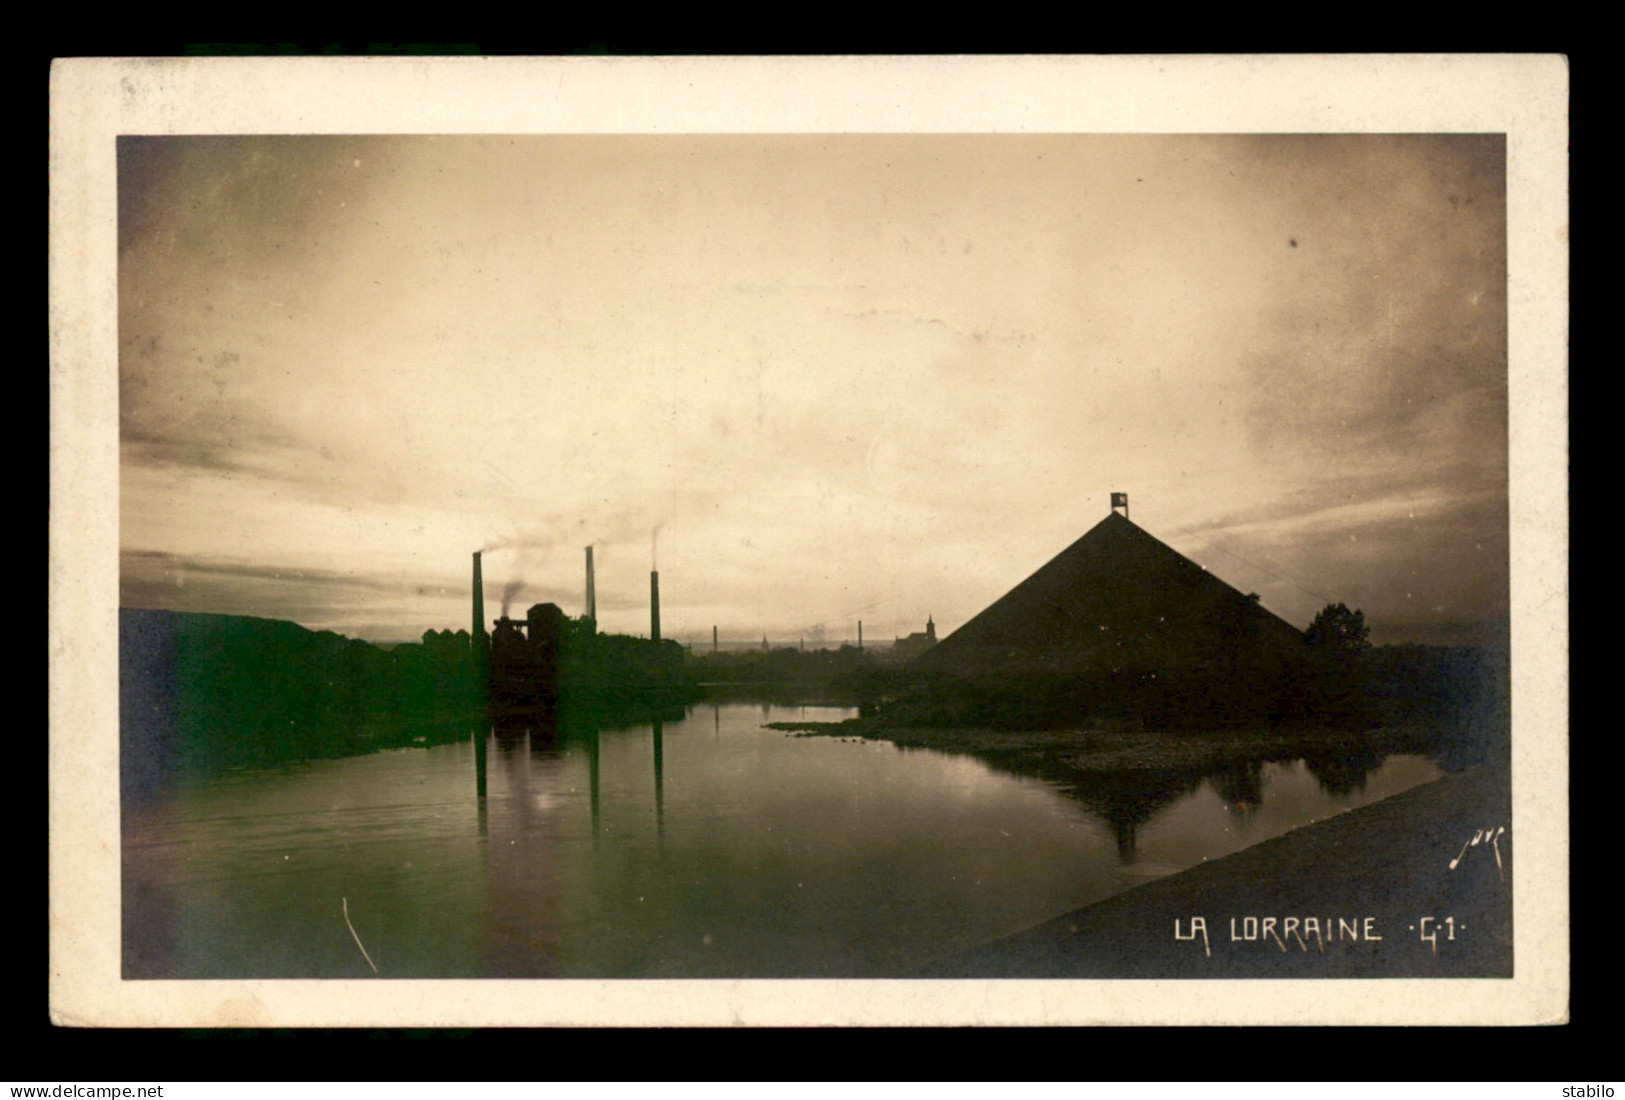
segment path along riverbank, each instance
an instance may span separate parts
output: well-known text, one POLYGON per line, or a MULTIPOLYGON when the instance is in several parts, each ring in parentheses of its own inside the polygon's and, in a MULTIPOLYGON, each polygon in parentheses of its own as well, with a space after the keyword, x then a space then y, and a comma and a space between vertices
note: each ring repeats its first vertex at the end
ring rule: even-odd
POLYGON ((1509 786, 1499 771, 1481 766, 1459 771, 1372 805, 1338 815, 1135 889, 963 954, 933 962, 908 976, 923 978, 1253 978, 1510 977, 1512 973, 1511 899, 1512 831, 1509 786))
POLYGON ((831 736, 889 740, 901 747, 974 755, 1004 770, 1045 778, 1065 790, 1104 774, 1200 772, 1246 761, 1311 757, 1355 760, 1391 752, 1423 752, 1453 762, 1444 777, 1377 803, 1340 814, 1125 892, 969 952, 933 962, 908 976, 940 978, 1125 978, 1510 977, 1512 973, 1511 883, 1512 833, 1510 788, 1504 767, 1460 761, 1497 754, 1441 739, 1438 730, 1398 727, 1362 731, 1302 730, 1175 732, 1092 730, 1017 732, 980 729, 891 729, 857 718, 839 723, 774 723, 795 736, 831 736))

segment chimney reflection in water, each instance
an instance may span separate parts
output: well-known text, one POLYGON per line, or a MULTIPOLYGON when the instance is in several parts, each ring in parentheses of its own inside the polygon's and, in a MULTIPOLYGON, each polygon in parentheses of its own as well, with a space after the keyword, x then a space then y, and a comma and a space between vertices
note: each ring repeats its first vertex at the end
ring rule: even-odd
POLYGON ((600 789, 599 766, 599 732, 596 724, 589 724, 586 736, 586 749, 588 756, 591 815, 592 847, 594 851, 598 851, 600 840, 600 789))
MULTIPOLYGON (((473 675, 483 694, 485 686, 483 607, 482 553, 478 551, 472 553, 472 628, 470 640, 473 675)), ((481 836, 485 833, 485 802, 487 794, 487 743, 489 728, 476 723, 471 735, 475 745, 477 793, 481 836)))
POLYGON ((657 719, 653 723, 653 749, 657 826, 657 837, 663 853, 664 831, 663 798, 663 722, 657 719))

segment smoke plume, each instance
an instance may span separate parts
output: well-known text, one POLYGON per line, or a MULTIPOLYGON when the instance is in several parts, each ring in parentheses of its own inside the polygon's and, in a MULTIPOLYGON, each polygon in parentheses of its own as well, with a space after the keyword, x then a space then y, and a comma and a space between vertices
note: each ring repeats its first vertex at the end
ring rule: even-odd
POLYGON ((503 617, 508 617, 512 599, 524 588, 524 582, 520 580, 512 580, 505 584, 502 591, 502 608, 501 613, 503 617))

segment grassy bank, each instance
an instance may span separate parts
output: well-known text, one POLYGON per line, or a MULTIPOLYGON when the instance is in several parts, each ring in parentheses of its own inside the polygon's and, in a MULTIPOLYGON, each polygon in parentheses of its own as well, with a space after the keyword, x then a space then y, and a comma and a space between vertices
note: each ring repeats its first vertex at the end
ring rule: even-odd
POLYGON ((1425 727, 1393 727, 1371 730, 1303 729, 1145 732, 1141 731, 1083 730, 1010 731, 981 728, 887 728, 861 717, 837 723, 805 722, 775 722, 768 727, 804 736, 831 736, 883 740, 904 747, 974 755, 1023 774, 1217 769, 1239 762, 1307 757, 1353 759, 1375 754, 1431 751, 1443 735, 1425 727))

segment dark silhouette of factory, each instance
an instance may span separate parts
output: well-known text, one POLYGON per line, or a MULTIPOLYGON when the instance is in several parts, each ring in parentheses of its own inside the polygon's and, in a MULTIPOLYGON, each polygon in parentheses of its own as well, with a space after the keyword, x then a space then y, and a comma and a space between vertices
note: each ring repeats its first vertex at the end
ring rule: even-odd
POLYGON ((1308 649, 1304 633, 1143 530, 1127 518, 1126 494, 1113 494, 1113 512, 1071 545, 967 623, 915 657, 908 666, 932 684, 931 705, 915 699, 912 710, 935 709, 934 720, 1045 724, 1074 720, 1081 714, 1146 721, 1207 723, 1300 715, 1308 649))
POLYGON ((122 791, 132 798, 160 788, 169 776, 463 740, 471 730, 519 716, 536 722, 538 728, 557 729, 561 721, 607 725, 647 720, 696 695, 680 645, 659 638, 657 581, 652 577, 651 639, 598 632, 588 550, 588 614, 573 620, 552 602, 534 605, 522 621, 503 616, 486 632, 480 554, 474 554, 472 631, 427 630, 419 642, 384 647, 283 621, 244 616, 119 608, 120 758, 122 791))
POLYGON ((478 677, 485 683, 488 702, 495 711, 506 711, 563 706, 589 710, 620 709, 639 704, 660 705, 692 696, 696 686, 686 667, 682 646, 661 638, 658 572, 650 572, 651 630, 649 639, 602 633, 597 630, 592 549, 586 551, 586 611, 579 619, 572 619, 554 603, 540 603, 530 607, 523 621, 502 615, 488 635, 483 627, 483 589, 481 553, 473 554, 473 632, 470 642, 478 677))

